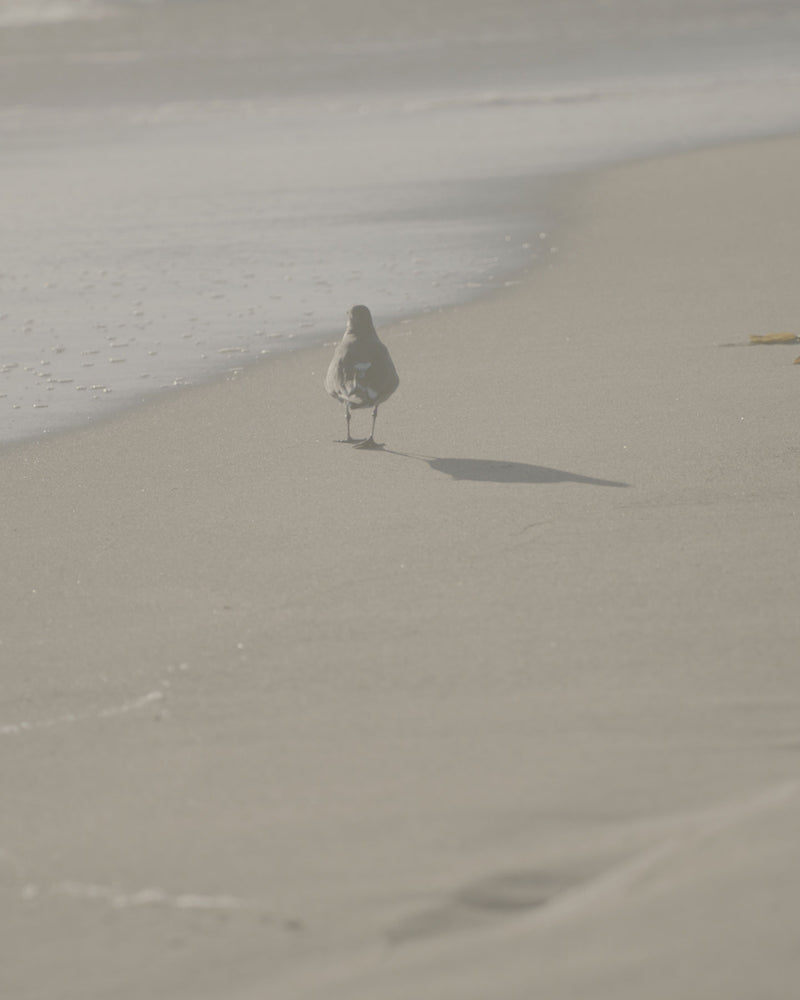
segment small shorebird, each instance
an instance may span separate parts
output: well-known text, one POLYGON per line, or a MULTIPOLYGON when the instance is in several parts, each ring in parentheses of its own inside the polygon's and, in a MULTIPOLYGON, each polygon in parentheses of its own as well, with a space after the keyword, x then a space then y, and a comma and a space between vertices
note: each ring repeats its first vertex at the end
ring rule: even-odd
POLYGON ((372 407, 372 428, 369 438, 355 444, 360 448, 380 447, 374 442, 374 432, 378 406, 392 395, 399 385, 399 378, 387 348, 378 338, 369 309, 363 305, 354 305, 349 312, 347 328, 341 341, 337 346, 325 379, 325 387, 328 393, 345 404, 347 427, 347 443, 354 443, 350 430, 351 410, 372 407))

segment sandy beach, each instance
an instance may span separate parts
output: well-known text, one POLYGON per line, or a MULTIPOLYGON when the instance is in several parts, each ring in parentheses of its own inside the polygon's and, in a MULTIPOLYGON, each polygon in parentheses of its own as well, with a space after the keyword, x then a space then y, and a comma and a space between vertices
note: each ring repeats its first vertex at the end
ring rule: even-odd
POLYGON ((790 138, 713 149, 620 167, 561 184, 550 256, 519 283, 475 302, 387 327, 374 318, 400 372, 401 387, 379 412, 375 453, 340 445, 345 414, 321 387, 333 345, 287 354, 228 379, 156 400, 92 427, 6 448, 2 454, 2 833, 0 837, 0 993, 11 1000, 264 999, 554 1000, 793 1000, 800 975, 798 573, 798 345, 749 347, 750 336, 800 329, 796 263, 800 256, 800 139, 790 138))

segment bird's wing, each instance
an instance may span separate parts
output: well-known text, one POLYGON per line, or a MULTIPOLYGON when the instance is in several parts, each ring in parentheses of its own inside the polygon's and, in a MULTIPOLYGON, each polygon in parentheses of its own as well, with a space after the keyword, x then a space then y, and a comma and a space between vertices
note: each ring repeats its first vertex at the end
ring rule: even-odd
POLYGON ((368 406, 376 394, 369 381, 369 371, 372 363, 356 361, 353 355, 345 352, 337 353, 332 360, 325 382, 326 388, 330 395, 354 406, 368 406))
POLYGON ((373 364, 369 371, 369 384, 379 402, 388 398, 397 388, 399 384, 399 378, 388 350, 383 343, 379 342, 375 354, 373 364))

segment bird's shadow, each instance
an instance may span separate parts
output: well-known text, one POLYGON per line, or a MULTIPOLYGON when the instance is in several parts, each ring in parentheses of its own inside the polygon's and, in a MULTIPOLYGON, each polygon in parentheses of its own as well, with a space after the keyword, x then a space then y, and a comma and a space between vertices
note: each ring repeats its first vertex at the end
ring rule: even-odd
POLYGON ((520 462, 478 459, 433 457, 400 452, 383 447, 385 453, 426 462, 432 470, 448 475, 452 480, 480 482, 546 484, 565 482, 574 482, 588 485, 619 488, 628 488, 629 484, 622 482, 595 478, 567 471, 520 462))

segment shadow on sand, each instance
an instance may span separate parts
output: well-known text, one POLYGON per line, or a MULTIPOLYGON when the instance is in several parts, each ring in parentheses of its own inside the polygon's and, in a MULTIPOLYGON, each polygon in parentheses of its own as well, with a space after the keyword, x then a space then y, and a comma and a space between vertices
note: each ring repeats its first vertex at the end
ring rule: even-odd
POLYGON ((383 448, 386 453, 426 462, 433 470, 450 476, 452 480, 482 482, 546 484, 564 482, 573 482, 596 486, 626 488, 629 484, 622 482, 600 479, 581 475, 567 471, 518 462, 477 459, 431 457, 400 452, 383 448))

